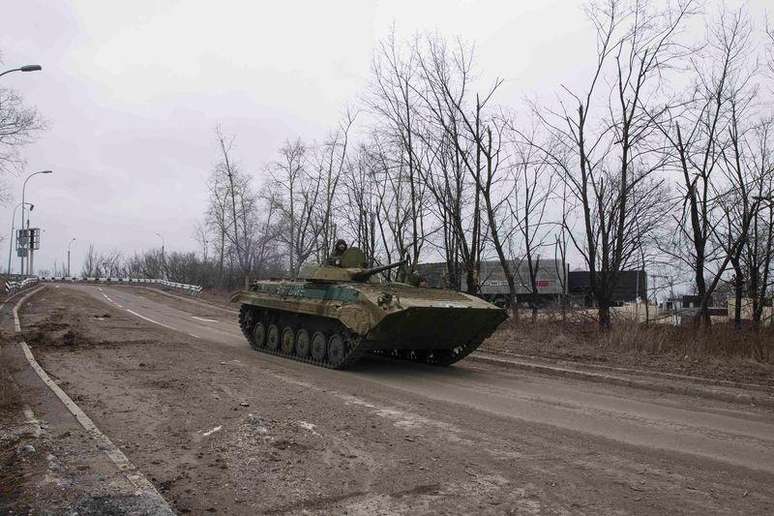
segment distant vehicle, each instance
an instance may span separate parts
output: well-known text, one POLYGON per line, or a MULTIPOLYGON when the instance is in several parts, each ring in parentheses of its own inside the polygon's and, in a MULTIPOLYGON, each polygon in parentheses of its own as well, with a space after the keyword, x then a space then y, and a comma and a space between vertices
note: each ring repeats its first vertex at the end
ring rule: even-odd
MULTIPOLYGON (((567 293, 565 289, 567 273, 566 267, 561 261, 539 259, 537 263, 536 285, 538 294, 533 297, 528 264, 525 260, 512 260, 510 264, 516 285, 517 302, 544 304, 554 301, 567 293)), ((510 300, 510 294, 507 279, 499 260, 481 261, 480 276, 480 288, 478 296, 500 307, 508 307, 510 300)), ((447 266, 445 262, 418 264, 416 268, 418 273, 427 280, 429 286, 437 288, 448 288, 447 266)), ((467 283, 463 273, 461 280, 461 291, 467 291, 467 283)))
POLYGON ((365 257, 358 248, 350 248, 335 256, 330 264, 314 266, 303 271, 301 280, 256 281, 246 290, 233 295, 230 301, 241 304, 239 319, 242 332, 255 350, 339 370, 351 365, 367 352, 435 365, 447 366, 463 358, 478 347, 507 316, 505 311, 474 296, 454 291, 423 288, 396 282, 380 282, 374 277, 379 272, 401 266, 403 262, 367 269, 365 257))

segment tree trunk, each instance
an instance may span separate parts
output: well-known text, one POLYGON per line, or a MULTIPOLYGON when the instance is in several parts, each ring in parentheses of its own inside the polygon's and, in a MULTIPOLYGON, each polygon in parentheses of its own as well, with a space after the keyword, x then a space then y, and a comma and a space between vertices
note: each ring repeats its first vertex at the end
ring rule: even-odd
POLYGON ((610 304, 609 300, 605 299, 598 299, 598 314, 599 328, 604 331, 608 331, 611 326, 611 321, 610 304))
POLYGON ((734 283, 735 306, 734 315, 734 328, 737 330, 741 330, 742 326, 741 315, 744 283, 741 268, 741 264, 736 260, 733 266, 735 272, 734 283))

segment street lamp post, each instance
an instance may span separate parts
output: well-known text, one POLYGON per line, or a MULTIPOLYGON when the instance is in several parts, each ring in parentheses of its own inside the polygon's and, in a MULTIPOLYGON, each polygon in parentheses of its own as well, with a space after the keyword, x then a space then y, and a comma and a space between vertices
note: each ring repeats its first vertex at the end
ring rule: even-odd
MULTIPOLYGON (((22 215, 21 228, 24 229, 25 219, 24 221, 25 209, 24 210, 25 201, 26 185, 30 178, 36 175, 41 174, 50 174, 54 171, 48 170, 44 170, 30 174, 25 180, 23 184, 22 195, 22 215)), ((24 274, 24 268, 25 258, 29 258, 30 246, 31 241, 28 234, 27 251, 25 256, 21 257, 21 274, 24 274)), ((28 262, 28 274, 29 272, 29 260, 28 262)))
POLYGON ((166 275, 165 246, 165 242, 164 238, 160 233, 156 232, 155 234, 160 238, 162 242, 161 253, 162 265, 162 269, 163 279, 166 279, 166 275))
POLYGON ((26 72, 39 71, 43 68, 39 65, 25 65, 20 67, 7 70, 1 73, 0 72, 0 77, 7 74, 14 72, 26 72))
POLYGON ((77 239, 73 237, 68 244, 67 249, 67 274, 68 278, 71 277, 70 261, 71 251, 71 246, 73 242, 77 239))
MULTIPOLYGON (((18 209, 22 204, 20 201, 15 207, 13 211, 12 219, 12 223, 9 240, 9 251, 8 256, 7 275, 11 275, 11 260, 14 241, 15 235, 15 216, 18 209)), ((33 211, 34 205, 30 203, 25 203, 30 206, 30 211, 33 211)))

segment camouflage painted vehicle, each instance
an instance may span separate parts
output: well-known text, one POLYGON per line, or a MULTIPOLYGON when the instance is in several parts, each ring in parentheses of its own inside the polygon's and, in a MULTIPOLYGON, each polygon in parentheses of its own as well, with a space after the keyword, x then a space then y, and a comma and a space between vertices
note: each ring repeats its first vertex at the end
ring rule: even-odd
POLYGON ((247 290, 235 293, 230 301, 241 304, 239 320, 242 331, 252 347, 256 350, 326 367, 340 369, 351 365, 367 352, 436 365, 449 365, 463 358, 478 347, 506 317, 505 311, 474 296, 449 290, 422 288, 395 282, 380 282, 374 277, 378 272, 402 265, 398 263, 366 269, 364 255, 359 249, 349 248, 342 255, 338 265, 322 265, 303 270, 299 280, 275 280, 254 282, 247 290))

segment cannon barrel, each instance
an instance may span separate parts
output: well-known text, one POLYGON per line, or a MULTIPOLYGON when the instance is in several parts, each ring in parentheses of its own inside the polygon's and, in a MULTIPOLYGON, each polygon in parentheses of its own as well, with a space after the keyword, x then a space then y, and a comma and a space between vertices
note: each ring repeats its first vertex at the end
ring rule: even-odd
POLYGON ((381 266, 371 268, 360 271, 352 275, 352 279, 355 281, 365 281, 373 275, 383 271, 397 267, 404 264, 408 260, 404 260, 392 263, 381 266))

